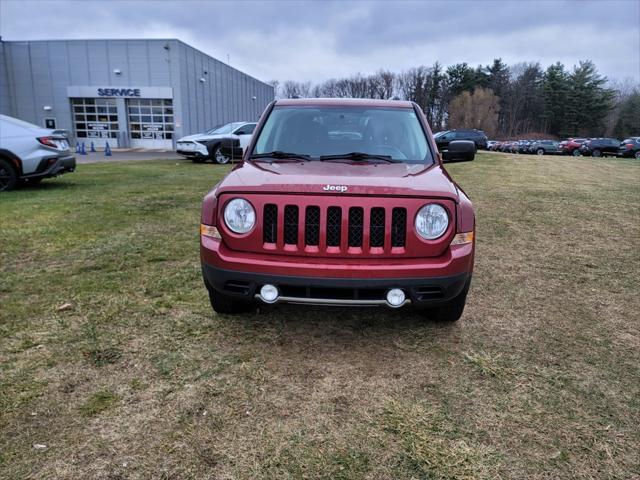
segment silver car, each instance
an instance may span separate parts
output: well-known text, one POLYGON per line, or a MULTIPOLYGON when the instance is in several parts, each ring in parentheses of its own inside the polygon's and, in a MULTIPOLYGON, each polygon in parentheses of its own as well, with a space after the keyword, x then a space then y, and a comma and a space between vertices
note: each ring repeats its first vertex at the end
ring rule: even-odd
POLYGON ((69 149, 68 141, 63 131, 46 129, 33 124, 4 115, 0 115, 0 192, 10 190, 16 186, 20 180, 32 183, 37 183, 45 178, 57 176, 67 172, 74 172, 76 165, 75 158, 69 149))

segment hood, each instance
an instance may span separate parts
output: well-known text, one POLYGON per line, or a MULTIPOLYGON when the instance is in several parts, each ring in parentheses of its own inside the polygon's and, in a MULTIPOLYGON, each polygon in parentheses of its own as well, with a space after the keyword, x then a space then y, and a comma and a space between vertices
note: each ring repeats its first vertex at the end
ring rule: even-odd
POLYGON ((195 134, 183 137, 177 140, 177 142, 184 141, 197 141, 210 140, 218 138, 221 138, 225 136, 224 134, 207 134, 201 133, 199 134, 195 134))
POLYGON ((458 199, 457 188, 447 173, 439 164, 429 165, 398 163, 363 163, 309 161, 297 162, 286 161, 273 163, 261 162, 242 162, 225 177, 217 187, 217 193, 243 192, 248 193, 281 193, 331 195, 423 196, 458 199))

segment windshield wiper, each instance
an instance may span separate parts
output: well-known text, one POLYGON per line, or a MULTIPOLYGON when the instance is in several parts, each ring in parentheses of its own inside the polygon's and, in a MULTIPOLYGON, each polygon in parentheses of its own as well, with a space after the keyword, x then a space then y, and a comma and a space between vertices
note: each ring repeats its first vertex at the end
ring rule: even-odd
POLYGON ((280 151, 273 151, 265 153, 254 154, 249 157, 251 160, 256 159, 286 159, 303 160, 308 161, 312 159, 309 155, 280 151))
POLYGON ((390 156, 382 155, 370 154, 362 152, 352 152, 348 153, 332 155, 323 155, 319 157, 320 161, 335 160, 343 159, 348 160, 360 161, 373 160, 378 160, 385 161, 391 163, 396 163, 397 161, 390 156))

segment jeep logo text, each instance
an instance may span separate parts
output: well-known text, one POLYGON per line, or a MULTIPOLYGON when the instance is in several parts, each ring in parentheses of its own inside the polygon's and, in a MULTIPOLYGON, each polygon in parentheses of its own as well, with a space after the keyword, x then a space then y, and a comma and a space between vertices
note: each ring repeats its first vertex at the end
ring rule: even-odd
POLYGON ((340 192, 342 193, 347 191, 349 187, 342 185, 332 185, 328 184, 322 188, 324 189, 322 190, 329 191, 335 191, 340 192))

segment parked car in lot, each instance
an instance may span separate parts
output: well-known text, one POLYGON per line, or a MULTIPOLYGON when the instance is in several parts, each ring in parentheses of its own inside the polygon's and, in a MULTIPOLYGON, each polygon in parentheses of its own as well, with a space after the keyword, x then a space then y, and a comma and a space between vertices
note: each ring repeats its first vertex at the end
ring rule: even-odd
MULTIPOLYGON (((203 200, 200 232, 202 272, 213 310, 220 313, 239 313, 254 308, 256 302, 319 305, 384 306, 398 308, 409 305, 423 309, 428 317, 455 322, 462 315, 473 272, 475 217, 471 201, 446 172, 423 112, 413 102, 378 100, 320 99, 285 99, 270 103, 244 156, 244 160, 210 191, 203 200)), ((446 161, 472 160, 476 149, 472 141, 451 141, 442 157, 446 161)))
POLYGON ((64 173, 73 172, 76 166, 75 158, 70 150, 67 138, 63 131, 48 129, 4 115, 0 115, 0 191, 12 190, 21 181, 32 183, 37 183, 45 178, 58 176, 64 173))
POLYGON ((486 135, 483 131, 474 129, 455 129, 453 130, 449 130, 436 133, 434 137, 437 145, 440 150, 445 149, 450 142, 456 140, 465 140, 472 141, 476 144, 476 149, 486 149, 488 140, 486 135))
POLYGON ((581 138, 568 138, 567 140, 560 142, 559 147, 560 152, 567 155, 580 156, 580 148, 583 143, 587 141, 587 139, 581 138))
MULTIPOLYGON (((224 164, 229 163, 232 159, 230 150, 225 150, 225 146, 235 145, 241 149, 246 148, 252 136, 256 123, 244 122, 233 122, 211 130, 201 134, 192 135, 180 138, 176 143, 176 152, 181 155, 192 160, 195 163, 200 163, 211 160, 219 164, 224 164)), ((241 158, 241 154, 238 150, 238 158, 241 158)))
POLYGON ((531 153, 539 155, 560 154, 561 152, 558 141, 550 140, 539 140, 531 143, 530 149, 531 153))
POLYGON ((488 140, 487 143, 486 149, 490 151, 491 151, 495 148, 493 147, 499 142, 492 140, 488 140))
POLYGON ((623 157, 632 157, 640 160, 640 137, 631 137, 622 141, 619 146, 618 152, 618 156, 623 157))
POLYGON ((619 140, 611 138, 591 138, 583 143, 580 147, 580 153, 585 156, 601 157, 602 156, 617 156, 619 150, 620 142, 619 140))

